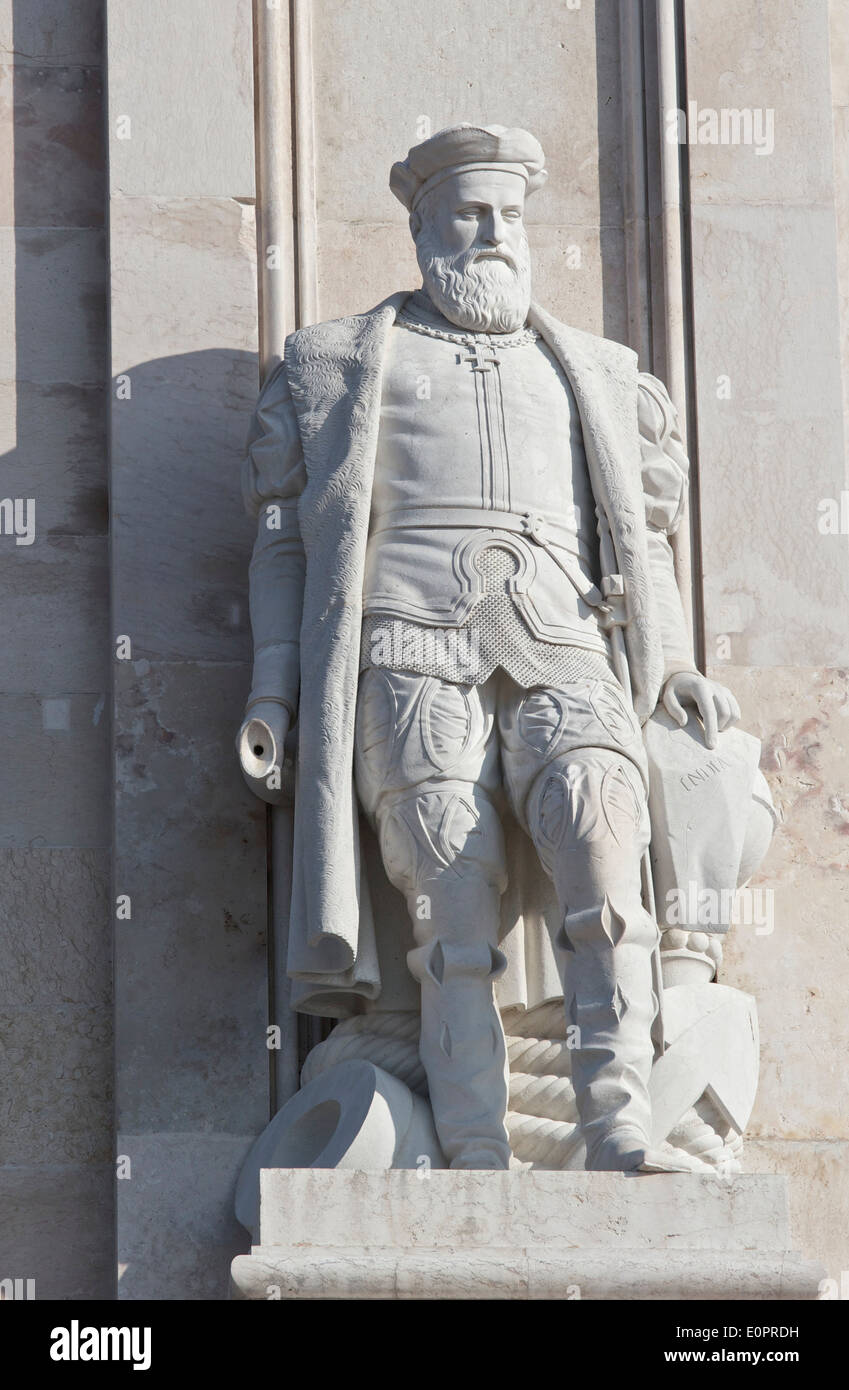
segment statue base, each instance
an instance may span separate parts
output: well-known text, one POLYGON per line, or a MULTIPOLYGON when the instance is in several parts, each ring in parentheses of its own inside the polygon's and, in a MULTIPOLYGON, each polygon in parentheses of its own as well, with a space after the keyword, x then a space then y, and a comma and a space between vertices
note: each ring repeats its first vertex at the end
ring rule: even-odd
POLYGON ((535 1170, 497 1171, 402 1170, 372 1171, 290 1168, 261 1171, 260 1244, 233 1261, 231 1297, 243 1300, 342 1299, 580 1299, 755 1300, 814 1299, 824 1271, 790 1249, 787 1178, 747 1174, 728 1179, 688 1174, 640 1176, 535 1170))

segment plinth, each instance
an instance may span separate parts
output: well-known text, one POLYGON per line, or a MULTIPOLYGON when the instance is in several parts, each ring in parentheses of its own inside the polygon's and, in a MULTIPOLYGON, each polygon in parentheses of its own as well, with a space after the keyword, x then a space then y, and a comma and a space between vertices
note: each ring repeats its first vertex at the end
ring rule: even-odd
POLYGON ((640 1176, 585 1172, 404 1170, 263 1169, 261 1176, 259 1244, 232 1263, 232 1297, 250 1300, 335 1299, 695 1299, 734 1300, 814 1299, 824 1271, 791 1249, 786 1177, 741 1174, 729 1179, 684 1174, 640 1176))

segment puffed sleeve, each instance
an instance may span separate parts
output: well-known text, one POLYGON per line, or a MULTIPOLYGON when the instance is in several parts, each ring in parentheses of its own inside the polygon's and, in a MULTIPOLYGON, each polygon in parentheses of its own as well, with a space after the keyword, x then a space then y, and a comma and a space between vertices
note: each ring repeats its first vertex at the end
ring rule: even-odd
POLYGON ((677 530, 684 512, 689 478, 689 463, 684 449, 675 408, 663 384, 649 373, 641 373, 638 380, 638 415, 642 468, 642 481, 645 500, 647 525, 671 535, 677 530))
POLYGON ((250 608, 254 645, 253 683, 247 707, 261 700, 277 700, 287 705, 293 718, 297 711, 299 688, 299 643, 305 569, 305 557, 298 524, 297 506, 306 478, 297 418, 290 397, 284 363, 280 364, 264 385, 252 419, 242 477, 244 502, 249 513, 257 519, 257 534, 250 566, 250 608))
POLYGON ((638 424, 640 441, 642 486, 644 495, 649 563, 665 660, 664 681, 679 671, 697 671, 681 598, 674 571, 674 559, 668 538, 679 528, 685 512, 689 474, 689 463, 684 449, 675 408, 663 384, 651 374, 641 373, 638 380, 638 424))
POLYGON ((296 414, 291 400, 284 363, 281 362, 269 377, 262 389, 251 421, 242 478, 245 505, 250 515, 257 517, 264 503, 285 501, 296 504, 305 482, 304 465, 296 414))

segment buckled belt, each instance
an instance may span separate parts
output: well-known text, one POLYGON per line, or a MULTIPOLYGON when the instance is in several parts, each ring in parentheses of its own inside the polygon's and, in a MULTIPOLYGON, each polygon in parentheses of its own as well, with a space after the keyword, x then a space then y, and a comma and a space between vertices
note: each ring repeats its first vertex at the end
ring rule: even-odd
POLYGON ((372 534, 398 529, 417 528, 482 528, 519 534, 546 551, 571 582, 581 598, 605 616, 610 610, 600 590, 584 574, 576 562, 577 556, 588 549, 568 523, 530 511, 522 513, 480 508, 424 506, 394 509, 382 515, 372 527, 372 534))
POLYGON ((482 527, 524 534, 540 545, 543 534, 552 542, 576 554, 586 551, 589 559, 589 548, 577 534, 573 523, 528 511, 521 513, 483 508, 438 506, 434 505, 393 509, 381 515, 372 528, 373 532, 410 527, 482 527))

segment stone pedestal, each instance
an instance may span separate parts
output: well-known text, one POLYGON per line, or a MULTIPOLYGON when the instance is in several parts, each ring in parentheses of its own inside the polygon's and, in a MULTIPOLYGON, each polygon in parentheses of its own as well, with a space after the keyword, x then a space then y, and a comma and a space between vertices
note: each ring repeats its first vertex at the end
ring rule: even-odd
POLYGON ((232 1263, 232 1297, 245 1300, 334 1299, 814 1299, 823 1271, 794 1252, 790 1245, 786 1178, 746 1174, 728 1180, 684 1174, 642 1177, 600 1173, 536 1171, 342 1171, 323 1169, 264 1169, 261 1174, 260 1244, 232 1263))

